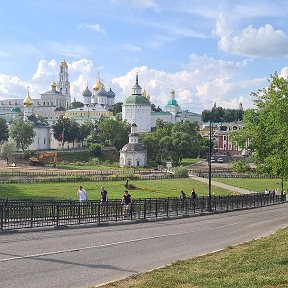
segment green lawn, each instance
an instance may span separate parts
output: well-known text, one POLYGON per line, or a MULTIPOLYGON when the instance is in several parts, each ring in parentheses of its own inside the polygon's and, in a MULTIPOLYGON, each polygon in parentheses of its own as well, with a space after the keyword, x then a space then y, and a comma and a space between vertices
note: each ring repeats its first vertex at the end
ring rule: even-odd
POLYGON ((287 248, 288 242, 288 228, 279 231, 271 236, 233 247, 228 247, 222 251, 184 261, 177 261, 169 266, 139 275, 132 276, 126 279, 106 285, 100 287, 105 288, 127 288, 131 287, 138 288, 168 288, 172 287, 183 288, 192 288, 196 287, 207 288, 259 288, 268 287, 281 288, 288 287, 288 252, 287 248))
MULTIPOLYGON (((108 182, 94 182, 72 183, 47 183, 25 184, 0 184, 0 198, 19 199, 33 199, 37 200, 44 199, 77 199, 76 190, 80 184, 87 190, 89 199, 99 199, 100 187, 103 186, 107 189, 108 195, 110 199, 121 198, 126 188, 124 186, 127 181, 110 181, 108 182)), ((130 190, 130 194, 135 198, 178 197, 182 189, 185 193, 189 197, 193 187, 199 196, 208 195, 208 186, 197 181, 186 178, 181 178, 179 179, 145 180, 131 181, 128 182, 139 189, 134 190, 130 190)), ((214 187, 213 188, 213 194, 218 195, 224 195, 233 194, 233 192, 214 187)))
MULTIPOLYGON (((234 186, 251 190, 251 191, 260 192, 264 192, 266 188, 272 191, 272 190, 277 188, 280 192, 281 190, 281 180, 279 179, 260 179, 240 178, 213 178, 215 181, 234 186)), ((284 191, 287 191, 288 185, 288 181, 284 181, 284 191)))

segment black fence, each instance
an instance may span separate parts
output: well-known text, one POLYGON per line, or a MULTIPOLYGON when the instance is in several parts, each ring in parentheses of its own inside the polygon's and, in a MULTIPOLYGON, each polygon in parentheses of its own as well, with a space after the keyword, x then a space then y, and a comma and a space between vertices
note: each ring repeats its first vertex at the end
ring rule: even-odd
POLYGON ((122 205, 120 200, 115 199, 110 201, 107 205, 100 204, 100 201, 88 201, 84 203, 80 203, 77 201, 54 201, 4 200, 0 200, 0 231, 9 230, 53 226, 59 227, 63 226, 93 223, 125 222, 133 220, 144 220, 151 219, 202 215, 206 213, 214 213, 253 208, 276 204, 280 204, 286 202, 286 195, 267 195, 266 194, 254 194, 235 196, 213 196, 210 202, 208 197, 199 197, 195 199, 188 198, 184 200, 177 198, 162 198, 134 199, 132 205, 122 205))

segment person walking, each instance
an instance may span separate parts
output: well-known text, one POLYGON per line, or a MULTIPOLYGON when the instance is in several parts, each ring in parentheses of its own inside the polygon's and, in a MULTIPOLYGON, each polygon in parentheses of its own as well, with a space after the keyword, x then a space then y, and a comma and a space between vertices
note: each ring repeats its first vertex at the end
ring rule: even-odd
POLYGON ((191 204, 191 208, 194 209, 195 209, 197 196, 196 192, 194 188, 192 188, 190 199, 191 204))
POLYGON ((87 193, 85 189, 81 186, 80 185, 78 190, 77 188, 77 194, 79 197, 80 204, 81 203, 85 203, 87 200, 87 193))
POLYGON ((129 194, 127 190, 124 193, 121 204, 124 205, 125 218, 127 218, 129 213, 131 212, 132 198, 130 194, 129 194))
MULTIPOLYGON (((107 190, 104 190, 106 189, 102 186, 100 190, 101 199, 100 203, 101 207, 101 214, 103 214, 107 208, 108 204, 108 194, 107 190)), ((106 211, 107 213, 105 214, 108 214, 108 211, 106 211)))

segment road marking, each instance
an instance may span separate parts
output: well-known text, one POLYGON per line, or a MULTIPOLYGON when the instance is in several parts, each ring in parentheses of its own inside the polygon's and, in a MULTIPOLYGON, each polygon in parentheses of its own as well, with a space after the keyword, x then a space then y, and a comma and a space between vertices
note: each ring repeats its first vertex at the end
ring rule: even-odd
MULTIPOLYGON (((17 256, 8 258, 0 259, 0 263, 5 262, 24 259, 35 258, 39 257, 46 256, 61 254, 66 253, 77 252, 91 249, 104 248, 119 245, 130 243, 132 243, 149 240, 168 237, 188 234, 198 232, 217 229, 242 224, 256 220, 254 216, 253 219, 249 219, 246 221, 242 221, 224 225, 222 225, 215 227, 211 227, 203 229, 196 230, 183 232, 174 233, 158 235, 149 237, 139 238, 128 240, 98 245, 89 246, 57 251, 47 252, 37 254, 33 254, 21 256, 17 256)), ((259 217, 259 219, 263 220, 266 218, 271 219, 271 216, 267 217, 259 217)), ((256 219, 258 218, 257 216, 256 219)))

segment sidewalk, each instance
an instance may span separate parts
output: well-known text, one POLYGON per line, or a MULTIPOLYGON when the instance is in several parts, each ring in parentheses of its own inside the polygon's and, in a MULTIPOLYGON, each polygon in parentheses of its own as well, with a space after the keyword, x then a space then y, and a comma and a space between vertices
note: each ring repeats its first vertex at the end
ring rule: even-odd
MULTIPOLYGON (((213 186, 219 187, 221 188, 235 192, 242 194, 244 194, 259 193, 254 191, 253 191, 237 187, 236 187, 229 185, 214 181, 213 179, 211 182, 212 187, 213 186)), ((209 179, 207 178, 199 177, 195 175, 191 174, 189 176, 190 179, 204 183, 208 185, 209 179)))

